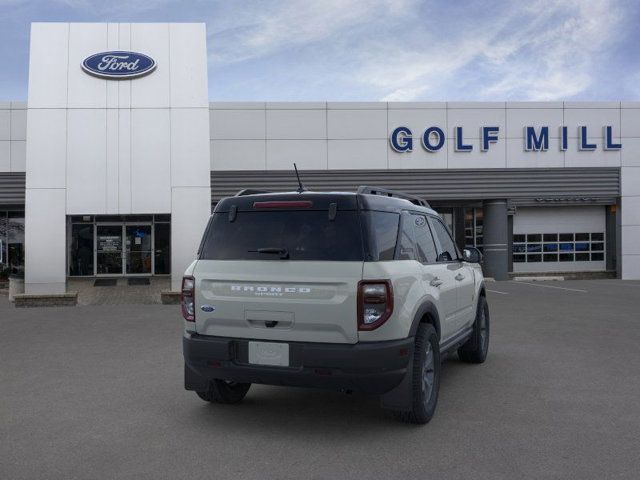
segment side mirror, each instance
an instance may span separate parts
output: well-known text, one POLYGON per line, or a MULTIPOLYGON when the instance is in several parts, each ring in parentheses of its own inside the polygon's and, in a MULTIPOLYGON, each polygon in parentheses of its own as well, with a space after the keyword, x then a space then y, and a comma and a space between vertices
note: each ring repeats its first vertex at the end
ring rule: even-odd
POLYGON ((473 247, 468 247, 463 250, 463 261, 471 263, 481 263, 482 259, 482 253, 477 248, 473 247))

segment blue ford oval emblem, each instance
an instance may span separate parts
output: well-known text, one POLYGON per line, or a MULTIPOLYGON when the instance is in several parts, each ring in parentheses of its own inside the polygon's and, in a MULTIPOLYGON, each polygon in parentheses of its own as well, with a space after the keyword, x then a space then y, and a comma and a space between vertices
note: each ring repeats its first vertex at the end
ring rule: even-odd
POLYGON ((210 305, 203 305, 200 307, 202 311, 207 312, 213 312, 215 309, 216 308, 210 305))
POLYGON ((124 51, 111 51, 94 54, 88 57, 82 62, 82 69, 87 73, 97 77, 109 79, 128 79, 140 77, 153 71, 156 67, 156 62, 150 57, 140 53, 124 51))

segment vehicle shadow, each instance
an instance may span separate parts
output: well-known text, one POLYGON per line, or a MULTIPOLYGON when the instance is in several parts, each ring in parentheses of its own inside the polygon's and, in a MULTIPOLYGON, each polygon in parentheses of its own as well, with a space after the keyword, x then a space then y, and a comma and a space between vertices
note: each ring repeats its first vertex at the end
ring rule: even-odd
MULTIPOLYGON (((319 389, 254 385, 240 405, 228 405, 208 404, 200 400, 193 394, 194 399, 185 410, 186 421, 208 426, 213 429, 220 428, 230 432, 240 428, 244 433, 269 432, 274 435, 285 435, 294 430, 304 430, 310 435, 322 435, 350 431, 349 435, 365 432, 370 433, 376 430, 388 432, 390 428, 406 431, 407 425, 399 422, 392 413, 381 410, 379 397, 355 393, 351 394, 319 389)), ((450 385, 461 380, 456 378, 464 374, 464 370, 469 367, 455 357, 444 360, 438 409, 432 423, 437 423, 437 417, 447 410, 447 400, 451 393, 446 391, 450 385)))

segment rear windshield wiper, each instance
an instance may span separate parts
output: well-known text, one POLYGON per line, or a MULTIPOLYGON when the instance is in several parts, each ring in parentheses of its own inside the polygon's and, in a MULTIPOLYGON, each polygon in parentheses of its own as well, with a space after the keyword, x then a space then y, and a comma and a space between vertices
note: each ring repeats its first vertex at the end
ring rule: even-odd
POLYGON ((248 252, 254 253, 271 254, 276 254, 280 255, 280 259, 289 259, 289 255, 288 250, 284 248, 274 247, 268 247, 266 248, 260 248, 256 250, 249 250, 248 252))

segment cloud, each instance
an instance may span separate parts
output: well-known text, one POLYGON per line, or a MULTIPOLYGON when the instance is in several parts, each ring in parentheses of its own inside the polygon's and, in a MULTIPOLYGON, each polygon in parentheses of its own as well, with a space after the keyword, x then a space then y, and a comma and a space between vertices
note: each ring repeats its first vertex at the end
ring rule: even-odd
POLYGON ((390 91, 382 96, 382 100, 413 100, 430 91, 430 85, 435 87, 458 82, 468 90, 460 93, 474 99, 499 99, 552 100, 573 97, 588 89, 596 77, 602 74, 599 63, 607 47, 615 39, 622 15, 621 10, 607 0, 591 0, 590 2, 572 1, 559 2, 543 1, 531 2, 524 10, 519 2, 503 12, 500 29, 474 30, 460 35, 447 44, 437 41, 431 44, 434 51, 445 50, 446 54, 423 54, 411 52, 412 60, 407 69, 398 75, 397 68, 389 69, 380 68, 381 61, 367 69, 377 70, 377 74, 365 76, 373 86, 390 91))
POLYGON ((317 2, 311 2, 307 0, 288 0, 273 2, 263 2, 247 5, 242 9, 246 13, 238 18, 226 17, 222 24, 212 18, 209 35, 214 46, 210 56, 212 61, 218 63, 235 63, 269 55, 284 49, 289 50, 312 43, 331 42, 334 36, 341 35, 346 31, 386 18, 393 18, 402 14, 414 0, 325 0, 317 2))
POLYGON ((605 50, 616 38, 624 13, 622 5, 611 0, 580 0, 486 3, 460 2, 369 0, 328 0, 323 2, 291 1, 262 4, 244 10, 252 12, 235 20, 230 24, 210 24, 210 60, 214 67, 259 61, 268 57, 291 52, 291 70, 299 70, 330 57, 325 63, 343 66, 325 70, 326 81, 358 89, 384 101, 427 99, 442 99, 443 92, 448 98, 546 100, 576 97, 591 88, 596 77, 602 73, 598 68, 605 50))

